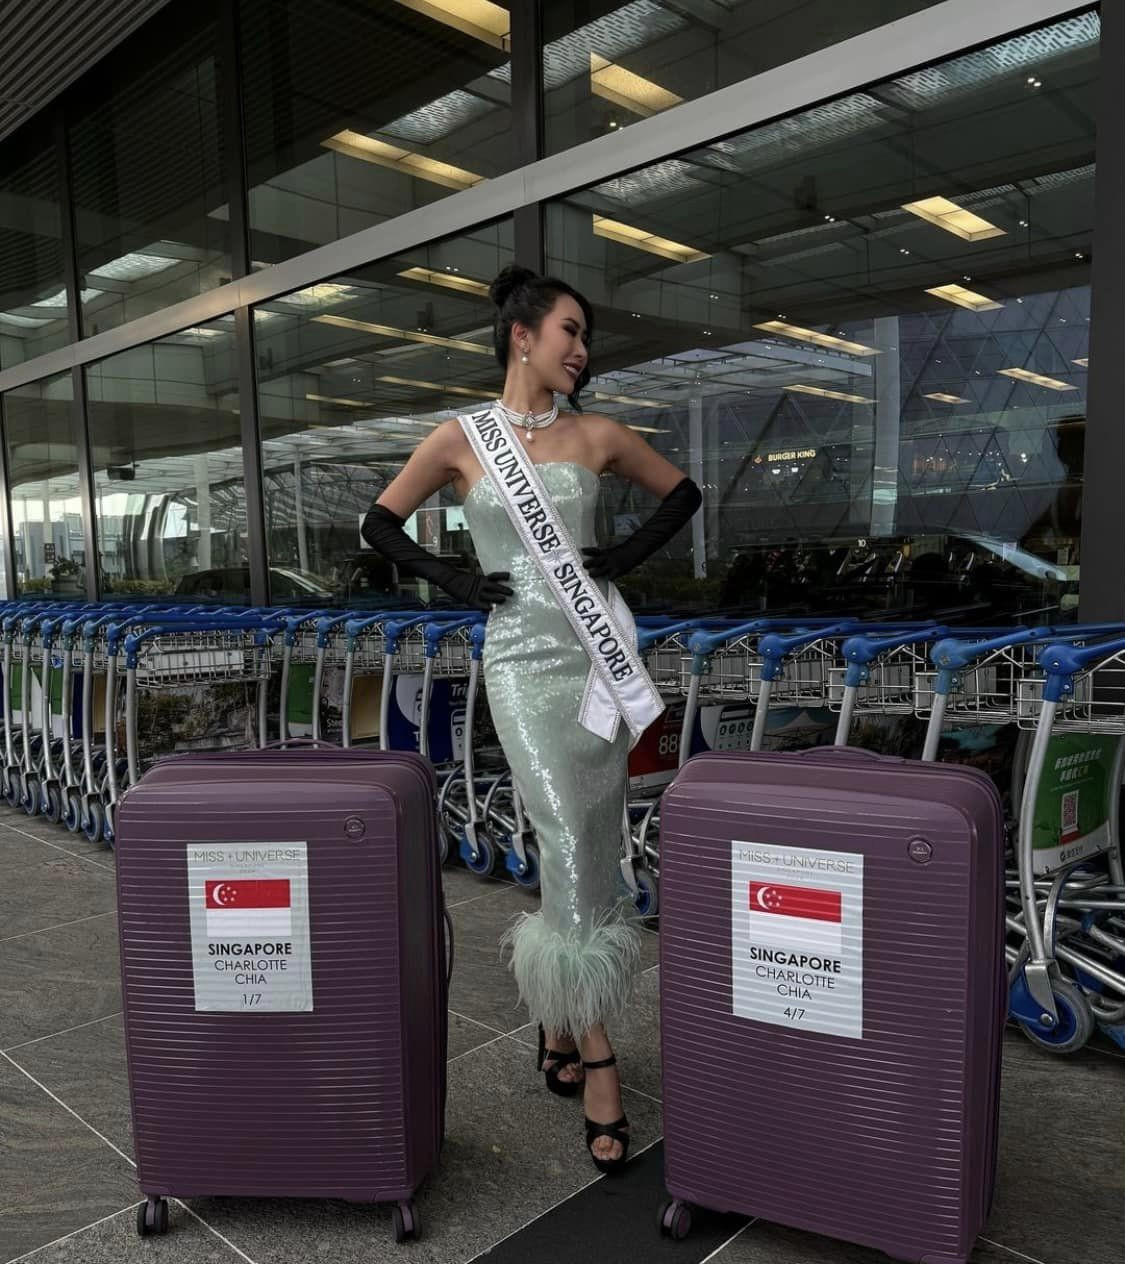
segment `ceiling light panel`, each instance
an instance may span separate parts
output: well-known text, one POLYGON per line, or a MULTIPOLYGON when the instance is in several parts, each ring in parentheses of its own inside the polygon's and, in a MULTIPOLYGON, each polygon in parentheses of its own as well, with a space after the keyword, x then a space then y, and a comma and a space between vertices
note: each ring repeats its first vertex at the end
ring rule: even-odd
POLYGON ((1058 391, 1068 391, 1078 389, 1075 386, 1054 378, 1029 371, 1025 369, 1012 367, 999 370, 1000 374, 1021 381, 1058 391))
POLYGON ((594 213, 592 219, 594 235, 678 262, 696 262, 710 257, 707 253, 630 225, 594 213))
POLYGON ((490 347, 460 339, 444 337, 413 330, 409 330, 331 314, 323 314, 311 318, 314 323, 322 323, 355 331, 369 333, 384 337, 443 347, 478 355, 492 356, 493 352, 490 347))
POLYGON ((1077 358, 1073 360, 1075 364, 1085 368, 1089 365, 1089 357, 1084 357, 1082 358, 1077 358))
POLYGON ((931 392, 924 395, 925 398, 943 403, 956 404, 970 403, 970 400, 956 395, 942 392, 931 392))
POLYGON ((936 196, 902 205, 902 209, 963 239, 972 242, 1004 235, 1006 231, 944 197, 936 196))
POLYGON ((612 402, 627 405, 646 408, 663 408, 668 407, 667 402, 653 399, 647 399, 595 391, 593 394, 596 401, 612 402))
POLYGON ((833 350, 861 356, 869 356, 880 354, 879 350, 853 341, 787 323, 781 320, 774 320, 755 324, 755 328, 833 350))
POLYGON ((872 404, 874 401, 865 397, 829 389, 802 384, 786 384, 783 389, 788 391, 817 396, 841 401, 864 404, 872 404))
POLYGON ((508 11, 489 0, 396 0, 400 5, 500 50, 505 52, 510 46, 510 17, 508 11))
POLYGON ((591 51, 590 56, 590 88, 592 94, 639 115, 649 117, 681 103, 683 98, 653 82, 591 51))
POLYGON ((390 384, 411 387, 416 389, 437 391, 441 393, 483 399, 495 399, 499 393, 495 390, 487 391, 422 380, 411 379, 389 375, 383 375, 374 380, 390 384))
POLYGON ((401 278, 488 298, 489 293, 489 284, 455 273, 420 267, 413 267, 396 274, 401 278))
POLYGON ((960 285, 953 283, 925 289, 927 293, 971 311, 982 312, 1002 309, 1004 304, 960 285))
POLYGON ((352 157, 379 165, 456 190, 467 189, 481 182, 484 177, 466 170, 387 143, 349 129, 344 129, 322 142, 324 146, 352 157))

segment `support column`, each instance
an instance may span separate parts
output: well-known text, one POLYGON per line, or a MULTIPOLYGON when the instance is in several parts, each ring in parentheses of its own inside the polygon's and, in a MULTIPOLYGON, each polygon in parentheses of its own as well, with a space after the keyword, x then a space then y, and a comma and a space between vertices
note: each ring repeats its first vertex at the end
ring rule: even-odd
POLYGON ((300 569, 304 571, 310 571, 307 541, 307 530, 304 515, 303 486, 303 468, 299 455, 294 458, 293 464, 294 486, 294 507, 298 553, 298 564, 300 569))
POLYGON ((1121 145, 1120 76, 1125 70, 1125 13, 1120 5, 1106 4, 1101 7, 1100 73, 1096 144, 1095 212, 1089 366, 1081 527, 1079 619, 1086 621, 1116 621, 1125 618, 1125 572, 1120 565, 1121 541, 1125 534, 1125 498, 1121 494, 1121 471, 1125 466, 1125 428, 1120 423, 1120 402, 1125 392, 1125 360, 1119 351, 1120 297, 1125 291, 1125 236, 1120 229, 1125 209, 1125 146, 1121 145))
POLYGON ((874 319, 874 346, 882 353, 873 359, 873 378, 875 390, 875 420, 870 527, 870 535, 874 538, 894 536, 896 527, 901 413, 901 364, 899 352, 899 317, 887 316, 874 319))
POLYGON ((194 456, 194 474, 197 496, 197 523, 199 534, 197 557, 197 564, 200 571, 210 570, 212 565, 211 542, 211 503, 208 459, 205 453, 194 456))
MULTIPOLYGON (((693 396, 688 402, 689 476, 702 488, 705 482, 703 443, 703 401, 701 396, 693 396)), ((693 577, 699 579, 706 578, 707 572, 707 522, 706 492, 704 495, 704 509, 691 518, 693 558, 693 577)))

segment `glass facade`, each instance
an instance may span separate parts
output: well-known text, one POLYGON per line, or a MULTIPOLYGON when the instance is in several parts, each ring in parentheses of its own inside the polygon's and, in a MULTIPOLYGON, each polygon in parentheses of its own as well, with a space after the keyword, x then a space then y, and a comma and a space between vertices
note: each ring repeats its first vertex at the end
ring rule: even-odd
POLYGON ((231 279, 228 200, 224 180, 225 157, 218 96, 215 5, 211 0, 199 4, 169 6, 158 29, 119 47, 82 87, 80 106, 68 112, 68 141, 81 293, 82 333, 95 335, 219 286, 231 279))
POLYGON ((930 6, 935 0, 806 0, 798 5, 789 0, 702 0, 696 3, 679 0, 632 0, 628 3, 592 3, 588 0, 555 0, 543 5, 544 43, 542 72, 545 100, 545 137, 547 153, 556 153, 789 62, 930 6))
POLYGON ((238 405, 234 317, 226 317, 90 365, 86 373, 101 590, 103 596, 157 595, 199 601, 245 602, 249 596, 246 509, 238 405))
POLYGON ((252 261, 256 267, 271 264, 423 206, 508 170, 513 164, 510 17, 507 6, 486 0, 395 0, 359 6, 339 0, 246 0, 240 6, 252 261))
POLYGON ((61 202, 58 184, 59 166, 50 128, 40 126, 27 135, 20 134, 0 144, 0 370, 36 357, 69 342, 61 224, 61 202))
MULTIPOLYGON (((634 606, 684 599, 696 607, 938 609, 978 605, 996 615, 1036 611, 1054 619, 1076 607, 1089 327, 1098 20, 1087 13, 608 181, 548 208, 548 267, 585 291, 599 310, 591 406, 649 431, 651 442, 704 488, 705 508, 676 547, 679 571, 673 581, 665 558, 622 582, 634 606)), ((642 498, 624 485, 613 493, 623 512, 642 498)))
MULTIPOLYGON (((271 593, 274 602, 387 602, 390 568, 360 540, 361 518, 430 428, 500 392, 503 376, 494 356, 488 282, 512 256, 512 223, 503 222, 387 260, 357 273, 299 291, 255 310, 255 336, 259 365, 259 402, 262 436, 264 499, 271 593)), ((461 511, 448 487, 414 514, 406 526, 413 538, 454 560, 471 558, 471 544, 461 511)), ((429 596, 405 585, 402 595, 429 596)))
MULTIPOLYGON (((567 279, 593 301, 596 331, 584 408, 629 424, 703 488, 704 508, 672 545, 620 583, 635 610, 965 612, 975 620, 1071 617, 1078 600, 1090 331, 1100 20, 1091 8, 735 133, 718 110, 711 142, 635 168, 628 144, 607 134, 868 32, 940 5, 940 1, 634 0, 633 4, 539 3, 539 58, 511 44, 526 8, 484 0, 396 0, 358 7, 340 0, 171 3, 62 95, 55 107, 0 144, 0 391, 9 492, 9 546, 0 557, 14 592, 72 591, 320 605, 437 597, 413 579, 398 586, 358 535, 363 514, 432 427, 500 391, 487 283, 512 258, 567 279), (564 191, 543 209, 543 258, 530 217, 473 190, 517 165, 512 129, 536 106, 533 64, 544 76, 539 129, 564 191), (68 345, 73 331, 111 336, 110 348, 75 348, 87 390, 77 407, 59 359, 29 363, 68 345), (346 271, 309 252, 385 222, 388 231, 346 271), (245 260, 257 297, 207 300, 245 260), (144 319, 182 303, 180 332, 157 338, 144 319), (579 172, 612 151, 615 174, 587 188, 579 172), (234 304, 250 301, 251 342, 239 343, 234 304), (453 236, 416 231, 426 208, 453 236), (563 153, 596 138, 590 159, 563 153)), ((472 564, 472 542, 449 486, 411 516, 407 530, 428 548, 472 564)), ((598 514, 602 544, 628 533, 655 505, 643 490, 606 475, 598 514)))
POLYGON ((14 596, 59 597, 71 600, 84 595, 86 563, 81 500, 79 492, 77 450, 75 440, 72 377, 68 372, 7 392, 3 399, 3 424, 9 482, 9 499, 15 558, 14 596))

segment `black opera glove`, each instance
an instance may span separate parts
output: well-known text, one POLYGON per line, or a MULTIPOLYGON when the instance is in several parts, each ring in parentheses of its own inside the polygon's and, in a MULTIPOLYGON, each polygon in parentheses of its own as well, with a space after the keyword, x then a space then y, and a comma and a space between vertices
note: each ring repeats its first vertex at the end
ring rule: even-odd
POLYGON ((592 578, 606 578, 612 581, 634 569, 675 536, 701 506, 703 497, 698 486, 690 477, 685 477, 663 500, 654 513, 624 541, 608 548, 587 547, 582 550, 588 575, 592 578))
POLYGON ((413 574, 431 581, 464 606, 484 610, 501 603, 515 591, 500 581, 510 579, 510 572, 494 572, 487 575, 475 574, 438 558, 412 540, 403 528, 405 520, 378 503, 368 511, 361 527, 361 535, 371 547, 389 560, 413 574))

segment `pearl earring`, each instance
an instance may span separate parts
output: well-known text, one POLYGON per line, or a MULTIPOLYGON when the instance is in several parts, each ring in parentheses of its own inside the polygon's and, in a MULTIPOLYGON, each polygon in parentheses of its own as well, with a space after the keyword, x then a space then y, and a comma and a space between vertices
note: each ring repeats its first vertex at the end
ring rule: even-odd
POLYGON ((529 358, 525 350, 520 358, 520 362, 524 364, 529 364, 529 358))

